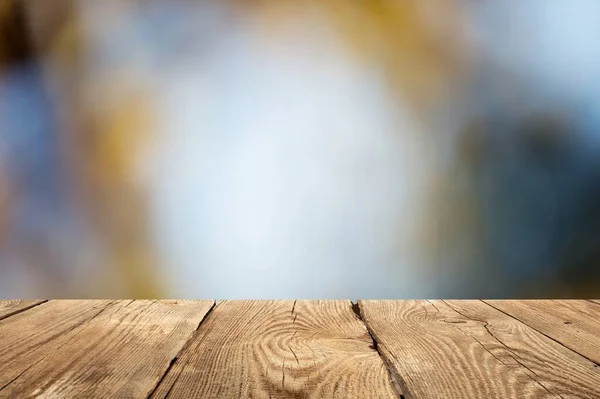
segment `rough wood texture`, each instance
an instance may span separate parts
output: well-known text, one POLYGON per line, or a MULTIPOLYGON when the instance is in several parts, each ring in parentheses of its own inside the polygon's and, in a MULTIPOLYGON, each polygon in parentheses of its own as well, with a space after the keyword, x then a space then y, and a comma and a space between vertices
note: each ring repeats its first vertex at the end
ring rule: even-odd
POLYGON ((244 398, 248 397, 281 398, 365 398, 378 397, 382 398, 397 397, 384 364, 373 346, 373 342, 364 325, 353 312, 351 301, 227 301, 219 304, 203 324, 155 392, 153 397, 206 398, 244 398))
POLYGON ((503 398, 558 397, 561 392, 584 394, 578 397, 598 397, 597 385, 577 388, 576 383, 597 384, 599 376, 592 363, 565 349, 561 350, 546 338, 480 302, 474 301, 465 301, 457 311, 443 301, 360 301, 359 305, 364 319, 377 341, 379 351, 387 360, 406 398, 503 398), (553 364, 561 368, 567 365, 574 369, 560 377, 561 370, 550 370, 553 364), (506 337, 511 334, 518 334, 527 341, 517 346, 518 335, 512 340, 506 337), (548 359, 543 354, 535 355, 536 348, 551 350, 548 359), (575 376, 575 381, 569 381, 568 375, 575 376), (549 365, 540 364, 545 360, 549 360, 549 365))
POLYGON ((600 368, 594 363, 509 316, 480 301, 443 301, 456 311, 474 322, 455 325, 465 333, 473 336, 493 355, 500 361, 527 374, 530 378, 536 381, 551 393, 564 397, 591 398, 600 398, 600 368))
POLYGON ((53 301, 0 322, 0 397, 145 397, 154 389, 177 354, 213 305, 213 301, 53 301))
POLYGON ((5 388, 22 373, 39 361, 52 354, 54 350, 64 344, 64 335, 78 326, 90 320, 108 305, 110 301, 82 301, 76 304, 69 301, 53 301, 0 321, 0 396, 7 396, 5 388))
POLYGON ((495 300, 485 302, 517 319, 540 332, 592 361, 600 366, 600 308, 598 304, 583 300, 495 300))
POLYGON ((27 310, 45 302, 45 300, 0 300, 0 321, 11 316, 27 310))
POLYGON ((0 398, 40 397, 44 398, 117 397, 244 398, 251 397, 380 398, 397 397, 401 392, 404 398, 600 398, 600 301, 359 301, 361 319, 349 301, 224 301, 207 316, 214 301, 132 301, 86 300, 82 301, 0 301, 0 398))

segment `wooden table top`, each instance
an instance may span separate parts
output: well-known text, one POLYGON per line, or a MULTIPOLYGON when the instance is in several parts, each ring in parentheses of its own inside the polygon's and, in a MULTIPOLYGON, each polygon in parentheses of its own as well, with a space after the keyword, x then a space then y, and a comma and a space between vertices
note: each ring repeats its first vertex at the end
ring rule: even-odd
POLYGON ((0 397, 84 398, 88 397, 157 398, 399 398, 600 398, 600 300, 456 300, 360 301, 354 305, 349 301, 239 301, 125 300, 52 300, 48 301, 0 301, 0 397))

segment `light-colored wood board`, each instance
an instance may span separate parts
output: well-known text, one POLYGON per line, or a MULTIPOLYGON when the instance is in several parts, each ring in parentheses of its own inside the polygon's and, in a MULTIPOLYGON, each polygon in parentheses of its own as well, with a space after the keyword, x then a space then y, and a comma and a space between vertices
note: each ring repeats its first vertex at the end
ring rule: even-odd
POLYGON ((485 302, 498 309, 510 315, 556 341, 596 363, 600 365, 600 305, 584 300, 486 300, 485 302))
POLYGON ((188 344, 152 397, 199 398, 383 398, 397 397, 388 372, 379 355, 373 346, 373 342, 365 326, 353 311, 351 301, 221 301, 188 344))
POLYGON ((14 315, 32 308, 46 302, 46 300, 0 300, 0 321, 14 315))
POLYGON ((111 301, 96 300, 98 301, 52 301, 0 321, 0 396, 4 395, 2 389, 26 370, 45 357, 51 355, 56 348, 63 344, 64 336, 70 331, 91 319, 105 308, 111 301))
POLYGON ((4 369, 0 371, 0 397, 58 397, 65 398, 96 397, 113 397, 144 398, 152 392, 179 352, 192 335, 213 305, 214 301, 52 301, 36 310, 15 316, 8 323, 0 325, 0 340, 3 344, 0 353, 0 363, 4 369))
POLYGON ((406 398, 461 398, 559 398, 534 379, 530 371, 505 354, 498 353, 498 343, 486 330, 484 323, 462 315, 442 301, 411 300, 407 301, 359 301, 362 317, 378 343, 378 350, 387 361, 406 398))
POLYGON ((476 338, 487 350, 502 362, 516 369, 520 368, 550 392, 562 397, 600 399, 600 367, 587 359, 513 318, 480 301, 443 301, 456 311, 474 322, 455 324, 461 331, 476 338))
POLYGON ((598 304, 600 304, 600 300, 596 299, 591 299, 593 300, 589 300, 592 302, 598 304))

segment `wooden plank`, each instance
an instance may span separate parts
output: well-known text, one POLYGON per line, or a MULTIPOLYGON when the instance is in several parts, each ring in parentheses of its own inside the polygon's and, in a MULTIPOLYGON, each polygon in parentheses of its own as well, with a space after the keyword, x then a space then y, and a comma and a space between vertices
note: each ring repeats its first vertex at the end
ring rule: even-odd
POLYGON ((106 307, 111 301, 86 301, 77 303, 69 301, 51 301, 47 303, 0 321, 0 396, 5 396, 3 390, 8 385, 22 373, 37 362, 50 354, 63 343, 65 334, 91 319, 106 307))
POLYGON ((260 398, 374 398, 397 397, 386 368, 374 347, 373 342, 365 326, 354 313, 350 301, 226 301, 220 303, 202 326, 154 393, 153 397, 206 398, 228 397, 235 398, 255 397, 260 398))
MULTIPOLYGON (((560 397, 539 382, 527 366, 534 360, 528 359, 525 364, 518 363, 521 359, 497 341, 492 335, 497 330, 508 328, 523 330, 527 328, 513 320, 509 326, 495 319, 487 320, 463 316, 442 301, 358 301, 363 318, 378 343, 378 350, 387 361, 406 398, 497 398, 560 397), (494 326, 489 333, 490 324, 494 326)), ((595 380, 591 370, 586 373, 580 370, 587 380, 595 380)), ((565 359, 569 357, 566 353, 561 353, 565 359)))
POLYGON ((600 305, 584 300, 528 300, 524 301, 510 300, 497 300, 485 302, 517 319, 583 356, 600 365, 600 305))
POLYGON ((142 398, 147 396, 156 386, 180 350, 191 336, 215 302, 208 301, 52 301, 44 305, 6 320, 11 322, 0 324, 0 397, 129 397, 142 398))
POLYGON ((46 300, 0 300, 0 320, 2 320, 9 317, 34 307, 42 303, 46 302, 46 300))
POLYGON ((480 301, 444 301, 457 312, 476 323, 474 327, 470 323, 457 324, 458 328, 466 334, 472 335, 491 353, 502 362, 516 368, 521 368, 533 379, 543 386, 550 392, 562 397, 593 398, 600 398, 600 368, 594 363, 511 317, 480 301))

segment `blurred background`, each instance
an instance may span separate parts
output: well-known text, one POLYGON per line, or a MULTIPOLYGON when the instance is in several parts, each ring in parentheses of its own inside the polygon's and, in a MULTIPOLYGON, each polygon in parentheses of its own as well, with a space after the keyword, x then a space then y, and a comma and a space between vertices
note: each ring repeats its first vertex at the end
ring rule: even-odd
POLYGON ((594 0, 555 2, 540 0, 410 0, 316 1, 223 0, 187 1, 0 0, 0 298, 174 297, 179 298, 343 298, 600 297, 600 50, 595 41, 600 35, 600 3, 594 0))

